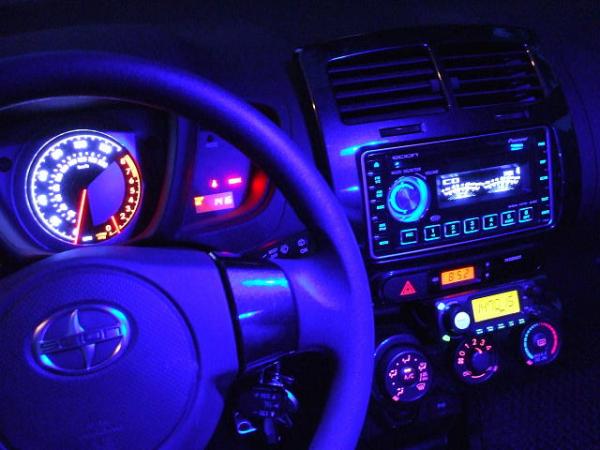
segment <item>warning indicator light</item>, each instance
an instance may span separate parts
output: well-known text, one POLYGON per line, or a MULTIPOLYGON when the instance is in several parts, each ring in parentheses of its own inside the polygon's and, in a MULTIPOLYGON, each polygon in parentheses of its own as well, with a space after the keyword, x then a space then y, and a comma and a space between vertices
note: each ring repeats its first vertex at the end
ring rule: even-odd
POLYGON ((404 285, 400 293, 400 296, 408 296, 416 294, 417 292, 414 286, 411 282, 410 280, 407 280, 404 285))

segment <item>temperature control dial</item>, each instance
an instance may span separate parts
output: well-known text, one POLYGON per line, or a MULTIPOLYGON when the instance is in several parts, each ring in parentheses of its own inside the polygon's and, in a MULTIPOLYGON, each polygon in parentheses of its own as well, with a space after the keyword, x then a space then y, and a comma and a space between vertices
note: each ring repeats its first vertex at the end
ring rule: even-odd
POLYGON ((407 346, 393 348, 385 354, 379 367, 382 373, 380 381, 382 385, 384 393, 394 402, 412 402, 418 400, 424 396, 430 388, 431 380, 430 364, 426 357, 419 351, 413 348, 407 346))
POLYGON ((398 221, 406 223, 416 222, 421 219, 429 207, 430 199, 430 195, 429 190, 425 182, 422 178, 415 176, 402 176, 396 180, 390 188, 387 198, 387 204, 390 214, 398 221))
POLYGON ((558 332, 554 326, 547 322, 536 322, 529 325, 523 330, 520 341, 521 351, 527 365, 531 366, 536 365, 542 365, 547 364, 555 360, 558 355, 560 345, 560 341, 558 332))
POLYGON ((484 382, 490 379, 496 372, 498 368, 498 356, 490 337, 473 337, 463 340, 455 352, 454 361, 454 369, 461 380, 469 384, 476 384, 484 382))

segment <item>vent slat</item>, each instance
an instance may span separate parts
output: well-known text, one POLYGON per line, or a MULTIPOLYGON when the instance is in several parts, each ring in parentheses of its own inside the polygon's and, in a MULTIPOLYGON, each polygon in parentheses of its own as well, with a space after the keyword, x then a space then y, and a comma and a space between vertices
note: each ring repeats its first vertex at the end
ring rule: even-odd
POLYGON ((352 103, 353 104, 340 105, 341 112, 352 112, 396 106, 405 106, 425 103, 429 104, 433 102, 440 102, 439 96, 431 95, 429 96, 415 96, 395 99, 352 103))
POLYGON ((487 70, 506 69, 524 68, 525 67, 530 66, 530 63, 518 60, 512 60, 509 62, 503 62, 491 64, 456 67, 450 67, 446 69, 446 72, 450 74, 466 72, 470 72, 487 70))
POLYGON ((483 90, 475 92, 471 92, 457 93, 455 94, 456 98, 479 96, 505 94, 510 94, 514 93, 516 94, 526 92, 538 92, 536 91, 542 92, 541 88, 537 87, 528 87, 524 88, 505 89, 491 90, 483 90))
POLYGON ((336 67, 331 67, 329 71, 330 75, 344 74, 349 72, 365 70, 365 71, 383 69, 406 66, 417 65, 426 65, 430 63, 430 60, 426 58, 409 58, 404 60, 401 59, 376 63, 352 64, 336 67))
POLYGON ((430 69, 416 69, 418 70, 399 71, 387 74, 371 75, 354 74, 353 76, 339 79, 335 78, 332 78, 331 82, 334 87, 346 86, 348 85, 378 81, 394 80, 396 79, 400 80, 405 79, 409 80, 419 78, 432 78, 436 73, 430 69))
MULTIPOLYGON (((359 98, 367 96, 383 95, 388 94, 394 94, 409 91, 414 91, 428 89, 432 89, 432 83, 428 81, 423 81, 425 82, 401 84, 394 84, 387 86, 359 89, 352 89, 352 90, 336 92, 335 97, 340 101, 348 99, 359 98)), ((439 81, 437 84, 439 89, 439 81)))
POLYGON ((514 104, 519 105, 533 104, 543 99, 544 93, 541 83, 525 48, 522 44, 489 42, 487 43, 452 44, 441 45, 438 51, 439 60, 458 106, 464 108, 489 107, 514 104))
POLYGON ((427 48, 422 46, 381 49, 331 60, 328 65, 328 76, 341 118, 345 123, 354 124, 414 115, 437 113, 447 111, 448 103, 439 80, 437 71, 427 48))
POLYGON ((511 57, 515 56, 523 58, 524 54, 522 50, 515 50, 517 51, 512 51, 485 53, 463 54, 457 54, 449 56, 444 56, 439 59, 444 62, 453 60, 462 59, 471 59, 488 58, 492 57, 494 58, 511 57))
POLYGON ((524 72, 520 72, 506 76, 490 77, 482 77, 476 78, 460 79, 461 87, 466 86, 483 83, 494 82, 499 83, 506 82, 527 81, 535 83, 537 79, 534 75, 524 72))

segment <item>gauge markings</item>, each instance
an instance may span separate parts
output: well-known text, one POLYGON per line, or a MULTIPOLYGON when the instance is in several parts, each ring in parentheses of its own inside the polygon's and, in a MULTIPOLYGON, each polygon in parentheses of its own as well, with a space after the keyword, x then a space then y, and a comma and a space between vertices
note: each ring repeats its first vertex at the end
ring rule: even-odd
POLYGON ((141 176, 135 160, 130 152, 109 135, 91 130, 75 130, 55 137, 41 147, 31 164, 27 177, 28 203, 34 217, 44 231, 59 240, 74 245, 99 242, 110 239, 120 233, 133 219, 138 209, 141 199, 141 176))

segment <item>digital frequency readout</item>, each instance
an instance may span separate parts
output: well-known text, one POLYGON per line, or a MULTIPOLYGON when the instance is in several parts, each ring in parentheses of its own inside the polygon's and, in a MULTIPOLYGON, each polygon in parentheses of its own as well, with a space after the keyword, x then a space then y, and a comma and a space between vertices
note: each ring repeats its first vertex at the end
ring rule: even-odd
POLYGON ((479 322, 515 314, 520 312, 520 304, 519 293, 517 289, 473 299, 471 302, 473 311, 474 322, 479 322))
POLYGON ((514 163, 500 166, 461 172, 450 173, 438 176, 437 183, 438 199, 441 207, 450 206, 457 202, 464 201, 479 201, 511 195, 524 189, 524 172, 519 164, 514 163))

